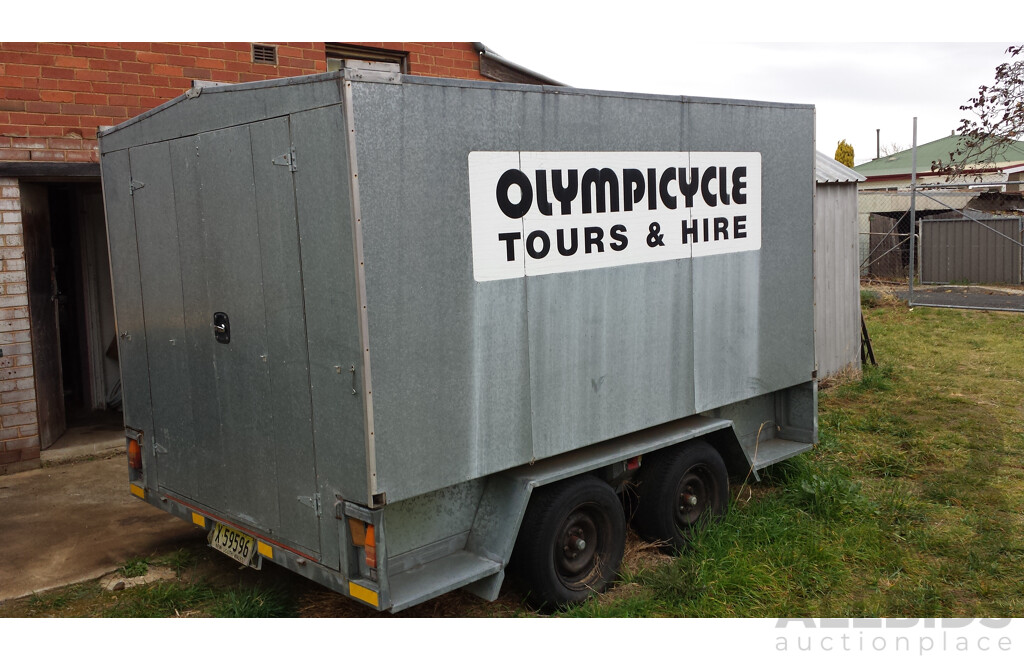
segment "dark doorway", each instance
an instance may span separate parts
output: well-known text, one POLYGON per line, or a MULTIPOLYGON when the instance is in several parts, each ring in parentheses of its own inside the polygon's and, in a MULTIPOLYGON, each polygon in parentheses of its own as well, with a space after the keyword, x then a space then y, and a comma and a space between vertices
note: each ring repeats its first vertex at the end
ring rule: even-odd
POLYGON ((114 322, 101 187, 98 182, 81 183, 59 182, 34 183, 22 182, 22 194, 28 201, 29 213, 23 213, 26 239, 26 265, 28 270, 30 315, 32 319, 37 405, 39 411, 41 449, 47 449, 69 428, 101 424, 120 424, 118 371, 114 322))

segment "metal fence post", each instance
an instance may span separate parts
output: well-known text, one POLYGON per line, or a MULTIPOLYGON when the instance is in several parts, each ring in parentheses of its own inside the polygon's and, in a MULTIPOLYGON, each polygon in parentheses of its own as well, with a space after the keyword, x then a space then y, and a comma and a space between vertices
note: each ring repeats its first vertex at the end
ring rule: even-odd
POLYGON ((916 201, 915 197, 917 173, 917 117, 913 117, 913 126, 912 161, 910 214, 909 275, 908 306, 913 307, 913 287, 915 260, 914 261, 915 251, 916 201))

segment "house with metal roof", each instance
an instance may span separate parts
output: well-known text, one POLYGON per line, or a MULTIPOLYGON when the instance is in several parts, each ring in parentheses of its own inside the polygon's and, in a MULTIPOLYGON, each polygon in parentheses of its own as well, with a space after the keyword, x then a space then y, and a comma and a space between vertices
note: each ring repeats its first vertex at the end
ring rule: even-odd
MULTIPOLYGON (((866 179, 859 184, 858 208, 861 237, 861 257, 863 274, 886 279, 905 279, 908 275, 911 222, 910 208, 913 202, 917 223, 942 219, 959 222, 968 213, 1019 214, 1024 207, 1020 189, 1024 176, 1024 142, 1018 141, 1001 150, 990 162, 969 166, 967 174, 953 179, 932 165, 940 161, 948 163, 960 145, 958 136, 953 135, 917 146, 917 187, 912 196, 910 188, 914 153, 910 149, 876 159, 853 168, 866 179)), ((926 249, 933 251, 929 258, 945 258, 945 250, 962 251, 975 249, 979 240, 964 234, 939 246, 933 242, 925 247, 923 230, 919 230, 922 240, 919 263, 923 263, 926 249)), ((1008 264, 1015 259, 1013 246, 1004 244, 999 260, 1008 264)), ((974 256, 975 261, 993 261, 996 251, 974 256)), ((967 222, 964 226, 976 230, 976 223, 967 222)), ((1020 269, 1011 265, 1006 267, 1019 273, 1020 269)))
MULTIPOLYGON (((860 189, 893 189, 910 186, 913 168, 913 149, 908 149, 887 156, 883 156, 857 166, 853 169, 867 179, 859 185, 860 189)), ((1020 166, 1024 165, 1024 142, 1015 142, 997 155, 994 162, 971 167, 969 176, 963 181, 964 185, 975 185, 983 183, 1002 183, 1008 180, 1022 180, 1020 166)), ((932 170, 932 164, 939 162, 949 162, 951 153, 955 153, 959 146, 959 136, 951 135, 940 139, 917 146, 917 179, 919 184, 948 183, 946 174, 932 170)))

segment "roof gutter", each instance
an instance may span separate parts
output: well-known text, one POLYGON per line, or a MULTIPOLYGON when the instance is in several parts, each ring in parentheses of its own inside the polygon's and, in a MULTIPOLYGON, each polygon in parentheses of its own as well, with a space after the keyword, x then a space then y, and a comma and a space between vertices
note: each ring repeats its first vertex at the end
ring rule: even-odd
POLYGON ((538 73, 504 58, 499 55, 480 42, 474 42, 473 47, 481 58, 485 57, 526 75, 536 78, 543 81, 547 84, 555 86, 567 86, 567 85, 542 74, 538 73))

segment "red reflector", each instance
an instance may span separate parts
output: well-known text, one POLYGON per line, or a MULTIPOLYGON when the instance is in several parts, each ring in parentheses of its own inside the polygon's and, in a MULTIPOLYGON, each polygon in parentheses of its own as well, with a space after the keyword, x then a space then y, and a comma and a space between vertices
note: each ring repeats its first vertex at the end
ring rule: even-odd
POLYGON ((142 454, 139 442, 135 439, 131 439, 128 444, 128 458, 129 464, 132 469, 138 470, 142 470, 142 454))
POLYGON ((640 467, 641 462, 641 458, 638 456, 628 460, 626 464, 626 470, 634 470, 640 467))

